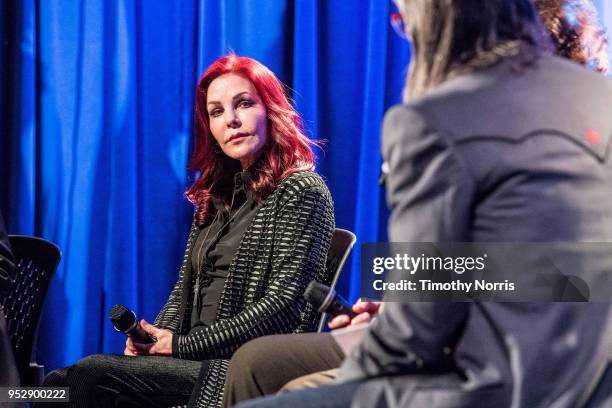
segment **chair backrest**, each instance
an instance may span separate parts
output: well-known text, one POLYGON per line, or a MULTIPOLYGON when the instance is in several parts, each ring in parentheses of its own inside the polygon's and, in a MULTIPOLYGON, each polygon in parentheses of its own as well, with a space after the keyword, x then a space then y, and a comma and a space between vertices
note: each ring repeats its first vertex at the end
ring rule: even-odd
POLYGON ((32 360, 36 333, 44 301, 49 284, 61 257, 61 251, 55 244, 40 238, 16 235, 9 235, 9 240, 15 259, 15 278, 8 295, 4 300, 3 307, 7 323, 7 329, 10 338, 23 385, 28 386, 27 372, 32 360))
MULTIPOLYGON (((338 280, 343 266, 351 251, 353 246, 356 241, 356 235, 347 230, 336 228, 333 233, 330 246, 327 257, 326 264, 326 270, 328 272, 329 282, 323 282, 327 284, 334 289, 338 280)), ((325 326, 327 314, 322 314, 318 326, 317 331, 322 332, 325 326)))

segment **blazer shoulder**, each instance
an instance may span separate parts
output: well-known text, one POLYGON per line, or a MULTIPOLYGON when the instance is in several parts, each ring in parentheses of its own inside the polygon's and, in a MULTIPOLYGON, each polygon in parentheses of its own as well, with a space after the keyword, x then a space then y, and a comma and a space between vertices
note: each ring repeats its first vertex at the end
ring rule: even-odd
POLYGON ((324 180, 320 175, 313 171, 298 171, 290 174, 281 181, 277 189, 282 191, 287 194, 295 194, 308 189, 318 189, 328 193, 328 189, 324 180))
POLYGON ((477 72, 463 74, 451 79, 410 104, 410 114, 402 113, 391 121, 412 122, 410 132, 415 132, 420 119, 426 123, 420 133, 429 133, 433 130, 444 136, 454 144, 468 143, 485 139, 519 143, 535 135, 562 135, 566 140, 585 141, 585 132, 591 130, 602 136, 603 141, 597 145, 603 148, 612 132, 612 121, 608 113, 609 107, 612 103, 612 80, 575 63, 554 56, 540 55, 532 64, 519 69, 509 62, 477 72))
POLYGON ((419 110, 418 105, 412 104, 399 104, 390 108, 385 115, 384 122, 386 124, 392 125, 397 124, 403 124, 407 121, 414 121, 421 122, 424 120, 423 113, 419 110))
POLYGON ((397 105, 389 109, 385 115, 383 122, 382 141, 382 148, 383 156, 388 159, 392 146, 403 145, 405 149, 409 149, 413 146, 423 143, 425 139, 430 140, 437 139, 438 143, 449 144, 447 137, 443 135, 440 128, 437 128, 435 121, 420 104, 405 104, 397 105))
POLYGON ((272 193, 266 200, 266 205, 279 208, 283 207, 288 203, 292 201, 300 201, 305 194, 314 194, 323 198, 329 207, 333 207, 333 201, 327 185, 321 176, 312 171, 299 171, 286 176, 272 193))
POLYGON ((383 135, 389 132, 393 133, 393 131, 400 130, 406 131, 409 133, 419 133, 430 126, 430 122, 424 110, 418 104, 402 104, 394 106, 388 110, 384 117, 383 124, 383 135))

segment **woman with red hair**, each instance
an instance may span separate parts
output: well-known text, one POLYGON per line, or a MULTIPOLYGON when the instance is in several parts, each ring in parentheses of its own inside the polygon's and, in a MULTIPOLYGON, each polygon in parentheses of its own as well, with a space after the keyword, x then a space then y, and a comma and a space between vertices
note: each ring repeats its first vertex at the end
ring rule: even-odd
POLYGON ((141 327, 157 340, 147 345, 127 340, 124 356, 97 355, 86 357, 70 367, 52 372, 46 379, 45 386, 69 386, 71 405, 89 407, 122 405, 160 407, 187 403, 199 373, 202 390, 195 390, 193 399, 207 400, 207 407, 220 404, 228 359, 239 346, 252 339, 267 334, 314 331, 318 313, 303 301, 302 294, 310 280, 326 281, 325 263, 334 224, 333 206, 329 191, 320 176, 313 172, 315 157, 311 149, 312 143, 303 133, 298 115, 287 99, 283 86, 271 71, 253 59, 229 55, 216 60, 200 79, 196 93, 195 116, 195 147, 190 167, 200 175, 185 194, 196 210, 178 281, 153 325, 141 320, 141 327))

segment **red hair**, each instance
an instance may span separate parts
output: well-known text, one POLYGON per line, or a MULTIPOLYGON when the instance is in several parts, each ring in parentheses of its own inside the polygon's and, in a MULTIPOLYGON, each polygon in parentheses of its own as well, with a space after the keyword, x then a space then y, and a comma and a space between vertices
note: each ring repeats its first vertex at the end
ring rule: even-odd
POLYGON ((283 85, 269 69, 254 59, 231 54, 220 58, 213 63, 200 78, 196 91, 194 124, 195 130, 195 142, 194 151, 189 164, 191 170, 200 172, 199 178, 189 187, 185 194, 188 199, 196 208, 196 221, 202 225, 210 213, 212 196, 224 198, 223 194, 232 186, 234 173, 240 169, 239 162, 228 157, 217 147, 210 130, 208 112, 206 108, 208 88, 212 81, 224 74, 233 73, 250 80, 257 90, 267 110, 268 136, 264 150, 256 165, 257 169, 248 183, 248 187, 253 193, 256 200, 261 203, 274 191, 282 179, 294 172, 314 169, 315 156, 311 148, 314 143, 305 136, 299 115, 286 97, 283 85))

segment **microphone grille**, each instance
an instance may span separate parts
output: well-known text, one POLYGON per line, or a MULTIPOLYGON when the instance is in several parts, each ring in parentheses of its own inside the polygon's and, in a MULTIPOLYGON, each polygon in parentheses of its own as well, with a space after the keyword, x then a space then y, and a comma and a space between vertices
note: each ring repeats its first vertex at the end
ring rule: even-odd
POLYGON ((111 308, 109 315, 110 319, 117 330, 124 332, 128 330, 134 325, 136 318, 133 312, 122 305, 116 305, 111 308))
POLYGON ((311 281, 304 293, 303 296, 306 301, 310 303, 318 309, 322 306, 326 298, 330 292, 331 288, 316 281, 311 281))

